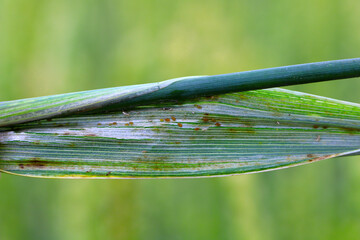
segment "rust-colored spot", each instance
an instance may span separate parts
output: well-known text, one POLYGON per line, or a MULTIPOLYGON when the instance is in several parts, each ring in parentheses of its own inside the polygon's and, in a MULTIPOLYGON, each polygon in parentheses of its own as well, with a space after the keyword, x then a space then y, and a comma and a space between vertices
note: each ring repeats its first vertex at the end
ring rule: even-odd
POLYGON ((175 142, 175 144, 180 144, 182 142, 175 142))
POLYGON ((147 151, 142 151, 142 153, 147 153, 147 151))
POLYGON ((200 130, 200 128, 194 128, 195 132, 196 131, 200 130))
POLYGON ((209 118, 204 116, 202 119, 202 121, 207 122, 209 121, 209 118))
POLYGON ((323 160, 328 158, 337 156, 337 154, 333 154, 335 155, 326 155, 319 157, 317 157, 313 156, 316 158, 309 159, 308 162, 318 161, 323 160))
POLYGON ((204 113, 204 115, 208 116, 210 114, 208 113, 204 113))
POLYGON ((101 123, 97 123, 98 126, 103 125, 101 123))
POLYGON ((211 122, 216 122, 216 119, 211 119, 211 122))
POLYGON ((96 137, 96 134, 87 134, 83 136, 90 137, 96 137))
POLYGON ((214 124, 218 127, 222 126, 221 125, 219 122, 217 122, 214 124))
POLYGON ((176 118, 173 116, 171 116, 171 119, 174 121, 176 121, 176 118))
POLYGON ((317 125, 313 125, 314 130, 315 129, 319 128, 319 126, 317 125))
POLYGON ((19 164, 19 167, 22 169, 24 169, 24 164, 19 164))
POLYGON ((124 124, 125 126, 129 126, 129 124, 127 123, 124 124))
POLYGON ((129 122, 129 125, 133 125, 134 123, 133 122, 129 122))
POLYGON ((160 122, 164 122, 164 119, 160 119, 160 122))
POLYGON ((180 127, 184 126, 180 123, 178 123, 176 124, 180 127))
POLYGON ((113 122, 112 125, 117 125, 117 122, 113 122))
POLYGON ((165 119, 166 122, 170 122, 170 119, 168 118, 165 119))
POLYGON ((349 133, 350 134, 354 134, 355 132, 359 132, 360 130, 360 129, 347 127, 343 127, 340 129, 342 129, 349 133))
POLYGON ((195 104, 194 106, 199 109, 202 109, 202 106, 195 104))

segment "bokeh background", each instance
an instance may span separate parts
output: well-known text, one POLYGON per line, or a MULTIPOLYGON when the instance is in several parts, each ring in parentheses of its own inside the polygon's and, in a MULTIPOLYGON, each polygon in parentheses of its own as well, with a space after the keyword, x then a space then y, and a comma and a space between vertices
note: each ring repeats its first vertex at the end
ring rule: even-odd
MULTIPOLYGON (((360 0, 239 0, 152 0, 115 1, 103 0, 0 0, 0 101, 100 88, 150 82, 191 75, 210 75, 309 62, 359 57, 360 45, 360 0)), ((347 157, 328 160, 299 167, 265 173, 218 178, 161 180, 58 180, 36 179, 0 174, 0 240, 27 239, 141 239, 277 239, 358 239, 360 235, 360 157, 347 157)), ((290 87, 291 89, 360 103, 360 79, 352 79, 290 87)))

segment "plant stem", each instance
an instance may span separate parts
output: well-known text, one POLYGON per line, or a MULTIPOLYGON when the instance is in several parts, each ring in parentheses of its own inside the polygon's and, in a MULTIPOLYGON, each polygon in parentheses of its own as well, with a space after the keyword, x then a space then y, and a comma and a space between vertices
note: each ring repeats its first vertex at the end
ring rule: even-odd
MULTIPOLYGON (((296 65, 272 68, 219 75, 199 77, 195 80, 190 78, 175 82, 168 87, 163 89, 163 91, 167 91, 170 96, 181 97, 186 97, 202 95, 209 95, 243 91, 293 85, 317 82, 347 78, 360 77, 360 58, 353 59, 349 59, 321 62, 311 63, 296 65), (177 92, 171 92, 175 90, 177 92)), ((161 90, 157 93, 165 94, 161 90)))

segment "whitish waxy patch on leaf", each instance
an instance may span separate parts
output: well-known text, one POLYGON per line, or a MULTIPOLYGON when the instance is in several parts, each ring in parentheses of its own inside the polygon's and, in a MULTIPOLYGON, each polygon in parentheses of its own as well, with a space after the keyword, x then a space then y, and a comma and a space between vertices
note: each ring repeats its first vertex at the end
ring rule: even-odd
POLYGON ((22 175, 42 177, 92 178, 165 177, 193 177, 225 175, 271 170, 349 154, 358 154, 360 150, 360 105, 281 89, 267 89, 202 98, 191 101, 137 107, 125 111, 121 110, 107 113, 102 112, 30 122, 0 129, 0 171, 22 175))

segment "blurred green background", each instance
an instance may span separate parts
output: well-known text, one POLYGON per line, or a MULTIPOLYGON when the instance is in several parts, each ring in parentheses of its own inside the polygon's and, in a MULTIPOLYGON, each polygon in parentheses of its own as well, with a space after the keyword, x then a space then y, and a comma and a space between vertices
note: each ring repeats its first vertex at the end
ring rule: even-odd
MULTIPOLYGON (((184 0, 180 1, 158 0, 109 1, 83 0, 34 0, 0 0, 0 101, 100 88, 157 81, 191 75, 210 75, 309 62, 359 57, 360 45, 360 0, 240 0, 184 0)), ((0 174, 0 240, 30 239, 207 239, 359 239, 360 232, 360 157, 348 157, 328 160, 300 167, 265 173, 218 178, 161 180, 58 180, 36 179, 0 174)), ((360 79, 353 79, 291 87, 292 89, 360 103, 360 79)))

